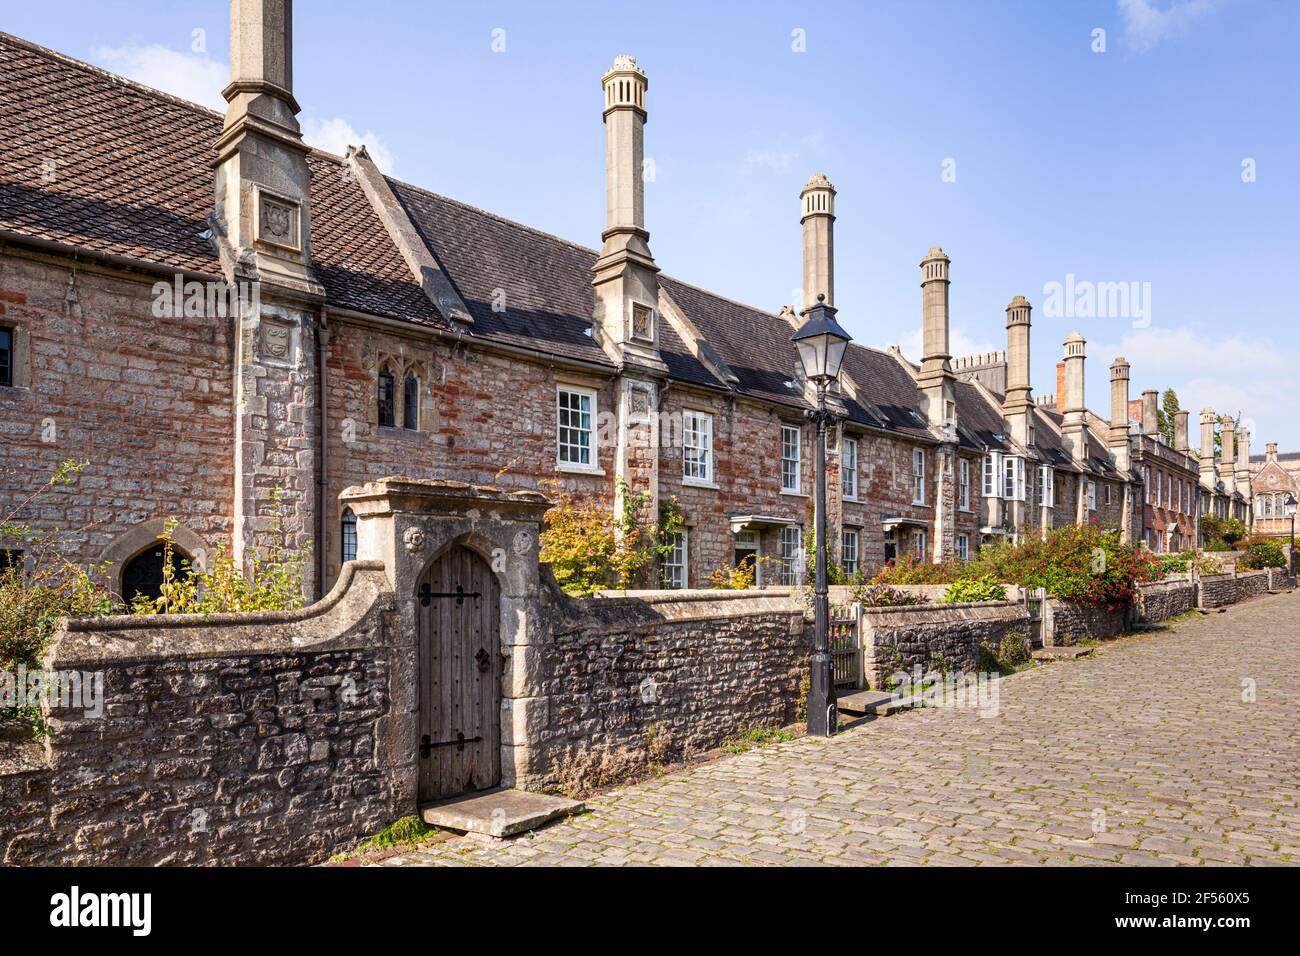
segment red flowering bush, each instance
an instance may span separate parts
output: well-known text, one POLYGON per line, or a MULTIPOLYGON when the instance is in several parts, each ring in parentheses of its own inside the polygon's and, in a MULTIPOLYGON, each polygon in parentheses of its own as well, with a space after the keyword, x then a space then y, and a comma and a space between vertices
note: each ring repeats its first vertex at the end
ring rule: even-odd
POLYGON ((1064 527, 1050 531, 1045 539, 1029 538, 1018 543, 1002 543, 982 547, 976 560, 966 567, 966 576, 975 577, 989 575, 998 581, 1017 584, 1029 588, 1045 588, 1050 595, 1079 603, 1117 611, 1134 601, 1137 584, 1158 580, 1163 574, 1157 558, 1142 548, 1120 542, 1119 532, 1102 529, 1094 525, 1064 527))

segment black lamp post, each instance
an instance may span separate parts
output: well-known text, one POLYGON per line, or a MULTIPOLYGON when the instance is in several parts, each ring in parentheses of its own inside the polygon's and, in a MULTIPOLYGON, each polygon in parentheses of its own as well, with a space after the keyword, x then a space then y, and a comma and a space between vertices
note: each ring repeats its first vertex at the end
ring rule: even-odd
POLYGON ((1290 519, 1290 550, 1288 556, 1288 575, 1293 576, 1295 572, 1295 518, 1297 510, 1297 500, 1289 493, 1284 501, 1284 506, 1286 513, 1290 519))
POLYGON ((839 377, 842 362, 850 337, 835 321, 835 309, 825 303, 825 294, 818 294, 816 305, 804 311, 804 323, 791 339, 797 347, 805 375, 817 387, 817 407, 806 414, 815 424, 814 482, 815 486, 815 628, 807 711, 808 735, 830 737, 837 729, 836 700, 833 681, 832 659, 828 644, 828 626, 829 610, 827 577, 828 555, 825 489, 825 430, 835 417, 826 408, 827 387, 839 377))

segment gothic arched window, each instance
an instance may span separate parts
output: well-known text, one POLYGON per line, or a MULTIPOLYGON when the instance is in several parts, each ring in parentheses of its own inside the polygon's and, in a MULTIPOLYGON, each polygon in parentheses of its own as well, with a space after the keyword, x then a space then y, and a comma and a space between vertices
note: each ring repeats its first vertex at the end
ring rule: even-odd
POLYGON ((410 430, 418 430, 419 426, 420 398, 419 393, 419 382, 414 372, 408 372, 403 382, 403 428, 410 430))
POLYGON ((357 520, 355 514, 350 507, 345 507, 342 513, 340 524, 341 538, 341 558, 343 562, 356 560, 357 552, 357 520))
POLYGON ((386 363, 380 370, 378 378, 378 422, 380 426, 394 427, 395 423, 395 378, 386 363))

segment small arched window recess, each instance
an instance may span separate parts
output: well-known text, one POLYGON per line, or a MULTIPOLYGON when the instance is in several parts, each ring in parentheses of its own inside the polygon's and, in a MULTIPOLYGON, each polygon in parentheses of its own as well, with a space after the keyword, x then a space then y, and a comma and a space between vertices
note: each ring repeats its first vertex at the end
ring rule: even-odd
POLYGON ((341 560, 345 562, 356 560, 357 554, 357 518, 350 507, 345 507, 342 513, 340 522, 341 540, 341 560))
POLYGON ((378 422, 380 426, 395 427, 395 379, 389 367, 386 363, 379 372, 377 389, 378 409, 378 422))
POLYGON ((403 382, 403 428, 410 430, 418 430, 419 426, 420 400, 419 391, 419 382, 414 372, 408 372, 403 382))

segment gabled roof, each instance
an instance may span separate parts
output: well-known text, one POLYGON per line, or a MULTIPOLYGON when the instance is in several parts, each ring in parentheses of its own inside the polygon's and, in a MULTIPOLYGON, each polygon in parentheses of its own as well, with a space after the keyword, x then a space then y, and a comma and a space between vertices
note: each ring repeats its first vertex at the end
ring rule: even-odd
MULTIPOLYGON (((222 128, 223 116, 0 32, 0 226, 1 230, 177 269, 221 275, 216 251, 206 235, 214 194, 213 147, 222 128)), ((313 260, 331 302, 345 308, 430 324, 444 324, 390 243, 377 216, 357 184, 346 176, 340 159, 314 150, 308 160, 312 172, 313 260)))

